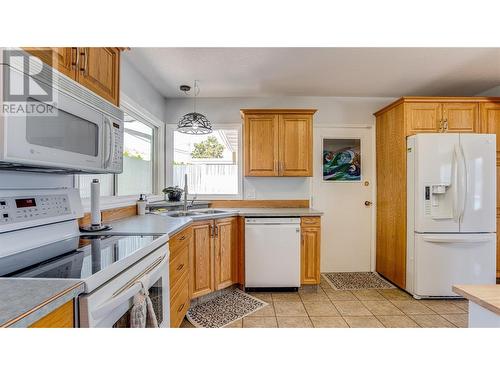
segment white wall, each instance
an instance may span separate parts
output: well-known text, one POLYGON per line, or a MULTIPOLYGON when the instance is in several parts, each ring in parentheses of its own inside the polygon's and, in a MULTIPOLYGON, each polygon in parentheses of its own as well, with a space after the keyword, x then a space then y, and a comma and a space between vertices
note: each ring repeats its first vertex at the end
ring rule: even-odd
POLYGON ((165 99, 144 77, 127 59, 127 52, 123 52, 121 60, 120 85, 121 91, 131 99, 159 119, 163 119, 165 115, 165 99))
MULTIPOLYGON (((373 113, 379 109, 395 100, 397 98, 365 98, 343 97, 269 97, 267 98, 201 98, 197 100, 197 111, 205 114, 212 123, 217 124, 239 123, 241 119, 239 110, 243 108, 314 108, 318 110, 314 117, 314 126, 353 125, 367 125, 374 124, 375 120, 373 113)), ((309 199, 311 190, 310 183, 310 178, 262 178, 244 178, 243 187, 246 199, 253 195, 257 199, 309 199)), ((167 124, 175 124, 181 116, 193 109, 193 99, 175 98, 177 99, 167 99, 165 119, 167 124)))

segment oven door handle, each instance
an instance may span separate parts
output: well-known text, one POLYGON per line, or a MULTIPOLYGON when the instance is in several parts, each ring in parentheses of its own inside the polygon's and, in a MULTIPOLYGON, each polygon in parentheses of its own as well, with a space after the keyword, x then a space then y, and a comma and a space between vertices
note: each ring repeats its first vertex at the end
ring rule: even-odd
POLYGON ((111 311, 115 309, 141 291, 142 287, 148 289, 152 285, 143 285, 141 281, 146 276, 154 284, 158 275, 168 262, 168 257, 164 255, 158 259, 143 273, 137 276, 137 278, 127 285, 126 289, 120 290, 115 293, 114 297, 100 305, 94 310, 91 313, 94 319, 99 319, 106 315, 111 311))

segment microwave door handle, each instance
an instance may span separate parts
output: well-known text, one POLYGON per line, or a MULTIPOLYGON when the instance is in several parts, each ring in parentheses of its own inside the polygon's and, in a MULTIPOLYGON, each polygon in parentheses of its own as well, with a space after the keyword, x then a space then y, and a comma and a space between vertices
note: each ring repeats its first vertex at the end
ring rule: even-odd
POLYGON ((104 119, 105 132, 104 130, 105 138, 105 150, 106 150, 104 162, 104 169, 107 169, 111 155, 112 150, 111 147, 111 136, 112 134, 111 125, 108 118, 104 119))
POLYGON ((149 276, 149 280, 153 280, 153 284, 156 280, 155 279, 158 275, 158 274, 166 264, 168 262, 168 258, 164 255, 158 259, 143 273, 138 276, 132 283, 125 286, 125 289, 119 289, 115 294, 113 298, 98 307, 92 311, 92 316, 96 319, 106 315, 111 311, 115 309, 140 291, 143 287, 149 289, 150 285, 144 286, 142 285, 141 280, 145 275, 149 276))

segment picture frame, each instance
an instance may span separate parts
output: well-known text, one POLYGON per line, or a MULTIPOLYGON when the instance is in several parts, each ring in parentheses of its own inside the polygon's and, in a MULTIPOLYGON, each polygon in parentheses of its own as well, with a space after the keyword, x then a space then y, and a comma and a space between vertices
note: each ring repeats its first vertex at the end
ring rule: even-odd
POLYGON ((362 182, 361 147, 361 138, 351 137, 353 138, 322 138, 322 169, 323 173, 322 182, 362 182))

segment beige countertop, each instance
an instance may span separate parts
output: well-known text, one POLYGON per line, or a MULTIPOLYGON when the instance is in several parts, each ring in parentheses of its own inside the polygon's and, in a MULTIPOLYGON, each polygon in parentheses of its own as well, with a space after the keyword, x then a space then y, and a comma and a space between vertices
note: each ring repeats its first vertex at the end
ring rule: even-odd
POLYGON ((453 292, 457 293, 470 301, 475 303, 479 305, 488 310, 500 315, 500 285, 456 285, 452 287, 453 292))

